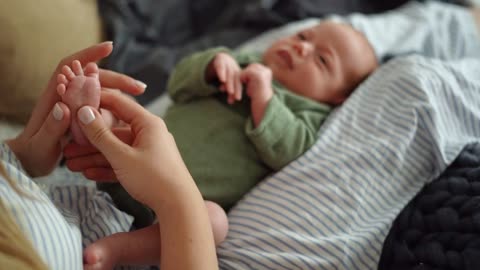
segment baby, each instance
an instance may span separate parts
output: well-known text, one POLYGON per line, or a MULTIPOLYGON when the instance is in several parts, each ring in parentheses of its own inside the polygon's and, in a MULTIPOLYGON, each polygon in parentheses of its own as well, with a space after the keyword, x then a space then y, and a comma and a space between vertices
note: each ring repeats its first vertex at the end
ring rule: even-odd
POLYGON ((351 93, 377 66, 377 60, 372 47, 365 36, 348 25, 327 21, 276 41, 261 55, 253 53, 232 53, 224 48, 215 48, 195 54, 181 61, 171 75, 168 86, 169 93, 175 103, 168 110, 164 118, 169 130, 174 136, 182 156, 204 197, 215 202, 228 209, 256 184, 271 172, 277 171, 307 151, 317 140, 319 128, 333 107, 341 104, 351 93))
MULTIPOLYGON (((230 207, 258 182, 270 173, 278 170, 301 155, 316 142, 318 130, 333 106, 340 105, 363 80, 376 69, 378 64, 372 46, 362 34, 348 25, 327 21, 275 42, 261 56, 254 54, 233 54, 225 48, 216 48, 195 54, 183 60, 178 64, 169 81, 168 90, 174 102, 167 112, 164 118, 169 130, 173 135, 184 160, 205 199, 218 203, 226 210, 230 207)), ((95 242, 85 250, 85 266, 97 269, 109 269, 123 258, 122 263, 152 263, 161 259, 156 256, 159 246, 152 242, 159 238, 152 235, 159 233, 153 225, 140 230, 111 236, 95 242), (129 254, 129 246, 149 249, 145 252, 134 252, 137 256, 130 261, 124 257, 129 254)), ((228 226, 224 212, 212 207, 209 211, 216 244, 224 240, 228 226)), ((132 200, 119 184, 101 184, 100 188, 107 190, 118 205, 132 200)), ((59 93, 64 92, 65 79, 59 80, 59 93)), ((136 211, 132 215, 138 218, 136 211)), ((148 224, 137 225, 142 227, 148 224)))

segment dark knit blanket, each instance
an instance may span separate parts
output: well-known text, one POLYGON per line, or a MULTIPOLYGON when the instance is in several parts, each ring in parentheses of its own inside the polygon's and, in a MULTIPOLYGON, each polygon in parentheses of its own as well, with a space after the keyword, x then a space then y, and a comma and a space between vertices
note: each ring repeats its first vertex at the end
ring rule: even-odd
POLYGON ((469 144, 439 178, 425 186, 401 212, 396 219, 384 243, 378 269, 385 270, 408 269, 466 269, 471 270, 480 269, 480 144, 469 144))

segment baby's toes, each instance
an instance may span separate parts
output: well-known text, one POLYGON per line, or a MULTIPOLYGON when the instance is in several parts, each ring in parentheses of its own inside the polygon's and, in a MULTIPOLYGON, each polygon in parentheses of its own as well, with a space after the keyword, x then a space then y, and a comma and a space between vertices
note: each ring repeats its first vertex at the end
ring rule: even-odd
POLYGON ((93 77, 98 78, 99 76, 99 71, 98 67, 96 63, 91 62, 87 64, 84 71, 85 71, 85 75, 89 77, 93 77))
POLYGON ((80 76, 80 75, 84 75, 82 67, 80 61, 76 60, 75 59, 72 63, 72 69, 75 75, 80 76))
POLYGON ((66 90, 66 85, 62 83, 58 84, 56 89, 58 94, 61 96, 63 96, 65 94, 66 90))
POLYGON ((69 82, 64 74, 61 73, 57 75, 57 83, 59 84, 63 84, 68 85, 68 81, 69 82))
POLYGON ((71 68, 67 65, 64 65, 62 68, 61 72, 63 73, 67 80, 68 79, 70 81, 74 79, 76 75, 74 73, 71 68))

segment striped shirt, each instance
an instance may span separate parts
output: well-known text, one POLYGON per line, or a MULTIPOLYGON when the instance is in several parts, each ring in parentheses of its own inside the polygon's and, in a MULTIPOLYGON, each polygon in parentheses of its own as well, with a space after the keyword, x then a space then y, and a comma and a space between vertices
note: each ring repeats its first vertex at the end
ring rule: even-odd
POLYGON ((49 183, 45 178, 32 180, 22 168, 19 162, 6 144, 0 144, 0 160, 6 168, 9 176, 21 190, 30 196, 17 193, 4 178, 0 176, 0 196, 12 214, 15 220, 50 269, 72 270, 83 269, 83 260, 82 251, 85 246, 100 238, 116 232, 129 231, 133 218, 115 208, 111 199, 107 194, 97 191, 95 186, 82 184, 86 182, 77 175, 61 170, 48 177, 58 179, 61 184, 49 183))

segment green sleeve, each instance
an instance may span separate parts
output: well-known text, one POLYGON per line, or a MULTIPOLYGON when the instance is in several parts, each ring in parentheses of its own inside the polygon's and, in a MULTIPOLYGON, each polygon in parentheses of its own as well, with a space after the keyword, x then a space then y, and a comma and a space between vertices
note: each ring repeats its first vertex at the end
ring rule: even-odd
POLYGON ((275 171, 280 169, 301 155, 315 143, 318 130, 330 111, 329 106, 299 97, 293 97, 290 95, 279 95, 275 94, 270 101, 266 109, 265 114, 259 126, 256 129, 251 118, 247 119, 246 130, 247 135, 255 146, 258 153, 264 162, 275 171))
POLYGON ((207 83, 205 79, 205 72, 208 65, 218 52, 226 52, 230 51, 222 46, 193 54, 181 60, 176 66, 169 79, 167 87, 168 92, 173 101, 178 102, 187 102, 193 98, 207 96, 212 94, 218 92, 218 88, 215 85, 207 83))

